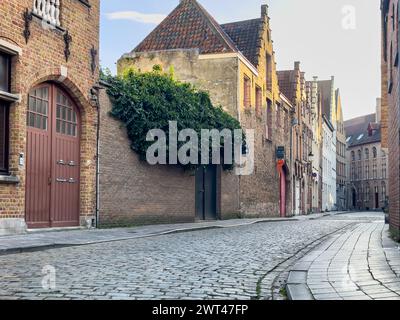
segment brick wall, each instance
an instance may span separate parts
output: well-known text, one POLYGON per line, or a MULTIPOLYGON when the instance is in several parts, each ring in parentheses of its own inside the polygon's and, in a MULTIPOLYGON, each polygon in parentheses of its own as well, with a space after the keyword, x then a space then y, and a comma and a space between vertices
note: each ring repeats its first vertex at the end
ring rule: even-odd
POLYGON ((193 174, 178 167, 164 166, 151 166, 140 160, 138 155, 130 149, 130 142, 125 129, 121 122, 109 116, 112 106, 105 90, 101 90, 100 99, 101 106, 100 113, 100 146, 99 150, 100 190, 99 222, 101 227, 110 226, 126 226, 139 224, 191 222, 195 221, 195 178, 193 174))
POLYGON ((81 153, 81 212, 82 220, 93 215, 95 210, 95 181, 96 129, 97 111, 89 99, 90 89, 98 80, 98 57, 95 58, 96 70, 92 74, 90 49, 94 47, 98 52, 99 42, 99 13, 100 7, 99 0, 90 0, 90 8, 76 0, 61 0, 61 27, 69 32, 72 38, 69 61, 67 62, 64 55, 65 44, 63 38, 63 31, 55 29, 44 29, 40 20, 34 17, 30 24, 30 37, 27 44, 23 34, 25 25, 23 15, 26 9, 32 10, 32 0, 9 0, 0 2, 0 39, 22 48, 22 55, 13 57, 12 62, 12 92, 21 95, 21 101, 10 106, 10 173, 20 178, 20 183, 16 185, 6 185, 0 184, 0 218, 18 218, 23 219, 25 215, 25 167, 19 166, 18 161, 20 152, 26 154, 26 123, 27 97, 30 90, 40 83, 47 81, 55 81, 70 94, 80 109, 82 120, 81 153))
POLYGON ((398 5, 398 0, 384 0, 382 3, 382 19, 383 48, 387 49, 382 51, 382 88, 388 90, 383 92, 382 103, 382 119, 388 119, 388 124, 387 139, 389 151, 389 200, 390 224, 392 232, 396 238, 400 239, 400 145, 400 139, 399 132, 400 128, 399 91, 399 67, 395 63, 399 53, 398 33, 399 23, 399 15, 397 11, 398 5), (393 86, 390 91, 390 81, 393 86), (386 17, 387 24, 384 23, 386 17), (386 109, 388 114, 385 115, 386 109), (386 98, 387 100, 387 108, 386 105, 386 98))

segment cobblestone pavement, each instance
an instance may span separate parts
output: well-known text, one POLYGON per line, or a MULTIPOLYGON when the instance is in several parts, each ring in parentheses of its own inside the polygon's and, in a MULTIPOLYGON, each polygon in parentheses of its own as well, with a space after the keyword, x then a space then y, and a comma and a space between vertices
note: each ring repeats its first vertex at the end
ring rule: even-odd
MULTIPOLYGON (((288 290, 293 299, 340 300, 400 300, 400 253, 399 246, 389 239, 387 227, 381 219, 371 221, 366 215, 358 214, 359 220, 364 222, 353 226, 344 232, 336 234, 301 259, 291 270, 288 282, 288 290)), ((345 215, 341 219, 353 219, 358 215, 345 215)))
MULTIPOLYGON (((305 253, 337 232, 349 235, 354 242, 357 236, 352 236, 345 230, 368 230, 372 227, 375 234, 380 232, 382 224, 372 222, 376 217, 343 215, 335 217, 315 220, 270 222, 224 229, 206 230, 166 235, 76 247, 62 248, 0 256, 0 299, 182 299, 270 299, 278 295, 288 267, 305 253)), ((376 262, 379 272, 383 272, 380 265, 381 260, 371 260, 370 265, 376 262)), ((372 259, 382 259, 378 253, 372 259)), ((376 241, 372 240, 370 245, 375 245, 376 241)), ((337 256, 340 262, 343 256, 337 256)), ((383 220, 382 214, 378 219, 383 220)))

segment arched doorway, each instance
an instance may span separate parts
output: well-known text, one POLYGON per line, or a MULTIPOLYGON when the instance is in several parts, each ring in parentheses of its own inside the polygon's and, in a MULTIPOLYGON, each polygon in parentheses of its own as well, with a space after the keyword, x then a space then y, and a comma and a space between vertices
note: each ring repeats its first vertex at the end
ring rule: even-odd
POLYGON ((67 93, 55 84, 45 83, 33 89, 29 94, 27 113, 27 143, 26 166, 26 221, 29 228, 66 227, 79 225, 80 161, 80 121, 79 110, 67 93))

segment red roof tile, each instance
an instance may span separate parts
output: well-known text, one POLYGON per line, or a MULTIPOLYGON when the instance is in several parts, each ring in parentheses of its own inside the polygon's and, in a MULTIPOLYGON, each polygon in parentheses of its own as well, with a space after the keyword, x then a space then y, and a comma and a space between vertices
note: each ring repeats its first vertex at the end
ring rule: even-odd
POLYGON ((235 43, 238 48, 243 54, 254 66, 258 66, 259 61, 259 55, 261 39, 260 34, 262 27, 263 23, 262 19, 253 19, 244 21, 230 23, 221 25, 223 29, 230 37, 235 43))
POLYGON ((232 52, 238 51, 237 47, 221 27, 201 5, 195 0, 183 0, 147 37, 134 49, 134 52, 141 52, 180 49, 199 49, 201 54, 232 52))

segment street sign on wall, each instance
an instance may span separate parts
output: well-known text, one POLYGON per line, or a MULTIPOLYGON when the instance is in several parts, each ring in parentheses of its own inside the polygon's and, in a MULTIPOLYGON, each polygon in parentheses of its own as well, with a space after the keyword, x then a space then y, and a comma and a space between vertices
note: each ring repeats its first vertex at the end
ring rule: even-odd
POLYGON ((278 160, 286 159, 285 158, 285 147, 283 146, 278 146, 276 152, 276 156, 278 160))

